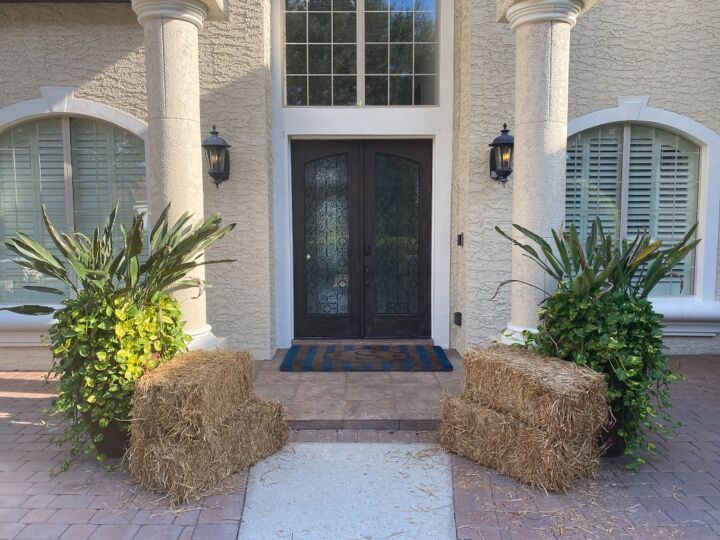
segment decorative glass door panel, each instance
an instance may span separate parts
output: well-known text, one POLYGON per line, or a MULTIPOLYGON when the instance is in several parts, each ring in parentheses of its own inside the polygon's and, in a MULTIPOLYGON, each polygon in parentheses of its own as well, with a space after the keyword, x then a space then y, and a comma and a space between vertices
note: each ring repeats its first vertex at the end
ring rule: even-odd
POLYGON ((409 141, 377 140, 373 141, 296 141, 292 142, 295 313, 295 337, 430 337, 430 290, 431 142, 422 140, 409 141))
POLYGON ((304 218, 305 230, 305 271, 306 313, 311 314, 347 314, 349 310, 348 294, 349 286, 349 252, 348 190, 347 179, 348 156, 345 154, 314 160, 305 165, 305 214, 304 218))

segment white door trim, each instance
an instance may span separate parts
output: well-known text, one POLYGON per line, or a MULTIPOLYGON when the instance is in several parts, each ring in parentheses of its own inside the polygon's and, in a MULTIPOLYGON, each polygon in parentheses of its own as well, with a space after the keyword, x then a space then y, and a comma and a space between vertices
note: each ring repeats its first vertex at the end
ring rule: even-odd
POLYGON ((272 0, 272 47, 271 62, 273 113, 274 203, 273 208, 274 226, 276 322, 277 341, 280 348, 288 347, 293 339, 293 267, 290 142, 294 138, 346 139, 351 138, 428 138, 434 140, 433 148, 431 301, 432 337, 436 345, 449 348, 450 330, 450 279, 453 110, 453 0, 441 0, 438 13, 439 47, 438 105, 418 107, 283 107, 283 0, 272 0))

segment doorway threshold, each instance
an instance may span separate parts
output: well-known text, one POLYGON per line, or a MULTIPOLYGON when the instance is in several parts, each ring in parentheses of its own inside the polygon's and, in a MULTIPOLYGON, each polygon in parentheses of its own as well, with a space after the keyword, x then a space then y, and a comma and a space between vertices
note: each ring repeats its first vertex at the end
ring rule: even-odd
POLYGON ((434 347, 434 341, 430 338, 418 338, 414 339, 406 338, 351 338, 347 339, 331 338, 299 338, 292 340, 291 344, 295 346, 322 345, 322 346, 339 345, 345 346, 346 345, 356 346, 369 345, 383 345, 425 346, 434 347))

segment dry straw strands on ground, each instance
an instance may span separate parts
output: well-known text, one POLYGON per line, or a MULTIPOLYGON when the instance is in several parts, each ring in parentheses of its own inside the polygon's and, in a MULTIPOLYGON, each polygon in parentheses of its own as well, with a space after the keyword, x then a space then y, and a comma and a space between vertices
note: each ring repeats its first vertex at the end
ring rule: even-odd
POLYGON ((180 356, 144 376, 137 385, 128 458, 130 473, 134 480, 150 489, 167 492, 172 502, 182 503, 207 493, 232 473, 244 469, 279 450, 287 443, 289 432, 282 405, 277 401, 263 401, 254 396, 252 389, 253 360, 248 353, 196 351, 180 356))
POLYGON ((598 444, 599 436, 608 421, 607 390, 602 376, 588 369, 555 359, 546 358, 517 348, 497 345, 485 350, 470 350, 465 355, 466 382, 462 395, 455 397, 446 397, 442 404, 442 419, 439 434, 440 443, 448 450, 469 458, 529 484, 553 491, 566 491, 575 479, 592 474, 597 467, 600 451, 598 444))

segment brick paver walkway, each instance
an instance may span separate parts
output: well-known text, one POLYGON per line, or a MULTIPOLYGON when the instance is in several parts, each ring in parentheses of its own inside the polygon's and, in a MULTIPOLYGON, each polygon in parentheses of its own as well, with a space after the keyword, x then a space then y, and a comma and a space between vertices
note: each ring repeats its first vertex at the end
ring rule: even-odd
MULTIPOLYGON (((675 415, 685 423, 676 439, 657 442, 663 456, 652 460, 639 474, 624 470, 621 459, 604 461, 598 478, 579 483, 568 495, 547 494, 527 487, 466 460, 453 457, 454 503, 458 539, 530 538, 720 538, 720 357, 694 357, 683 360, 683 370, 689 380, 677 384, 674 391, 675 415)), ((219 494, 204 499, 201 503, 170 509, 162 499, 131 484, 122 469, 109 473, 91 459, 75 463, 70 471, 51 478, 46 473, 62 453, 49 443, 50 436, 40 422, 40 412, 52 396, 52 387, 42 386, 40 373, 0 373, 0 537, 37 540, 46 538, 141 539, 236 538, 243 510, 247 473, 235 475, 219 494)), ((293 441, 389 442, 429 442, 433 435, 426 432, 340 429, 295 431, 293 441)))

